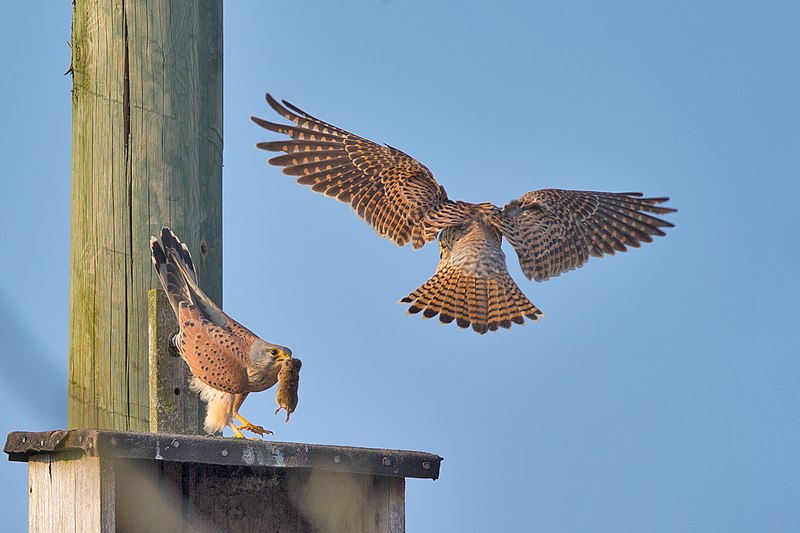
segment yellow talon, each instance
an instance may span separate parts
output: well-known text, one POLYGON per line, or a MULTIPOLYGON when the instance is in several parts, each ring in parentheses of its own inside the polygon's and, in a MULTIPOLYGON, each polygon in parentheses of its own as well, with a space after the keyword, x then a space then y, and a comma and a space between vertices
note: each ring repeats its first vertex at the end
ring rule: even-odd
POLYGON ((256 434, 262 436, 266 435, 273 434, 273 432, 265 429, 261 426, 257 426, 245 424, 237 427, 238 430, 249 431, 256 434))
POLYGON ((273 434, 273 432, 265 429, 261 426, 255 425, 250 422, 237 413, 233 413, 235 418, 242 422, 242 426, 234 426, 232 423, 231 426, 236 428, 236 432, 240 432, 241 430, 248 431, 252 432, 261 436, 265 435, 273 434))

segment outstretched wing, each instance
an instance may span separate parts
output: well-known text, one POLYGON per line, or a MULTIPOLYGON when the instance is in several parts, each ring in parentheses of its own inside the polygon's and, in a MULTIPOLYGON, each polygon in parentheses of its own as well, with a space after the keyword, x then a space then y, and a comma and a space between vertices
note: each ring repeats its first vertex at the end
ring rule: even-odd
POLYGON ((612 193, 550 189, 529 192, 508 204, 497 218, 504 236, 516 250, 523 273, 530 279, 542 281, 582 266, 589 258, 626 251, 628 246, 639 247, 641 242, 651 242, 653 236, 665 236, 661 228, 674 227, 671 223, 652 216, 648 213, 661 215, 676 211, 672 208, 657 206, 670 198, 643 198, 641 193, 612 193))
POLYGON ((319 120, 285 101, 281 105, 267 93, 266 98, 269 105, 283 117, 293 122, 294 126, 277 124, 252 116, 254 122, 265 129, 286 135, 291 139, 258 143, 258 147, 264 150, 287 153, 270 159, 270 164, 284 167, 283 172, 288 175, 299 176, 298 183, 311 186, 313 190, 347 203, 380 235, 402 246, 411 240, 414 248, 418 248, 437 236, 422 224, 427 214, 432 213, 448 202, 444 188, 437 183, 429 170, 415 159, 392 147, 382 146, 319 120))

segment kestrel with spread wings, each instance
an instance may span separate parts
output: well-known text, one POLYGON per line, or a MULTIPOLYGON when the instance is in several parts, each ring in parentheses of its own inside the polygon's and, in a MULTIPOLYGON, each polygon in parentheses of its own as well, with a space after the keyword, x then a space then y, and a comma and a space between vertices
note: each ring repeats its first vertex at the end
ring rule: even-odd
POLYGON ((402 247, 410 242, 415 250, 438 237, 440 246, 440 262, 433 277, 400 301, 410 304, 409 313, 420 313, 428 319, 437 315, 442 323, 455 322, 461 327, 483 333, 538 319, 543 313, 529 301, 509 275, 501 245, 503 237, 515 248, 524 275, 539 282, 583 266, 590 258, 616 254, 665 234, 663 229, 674 225, 657 217, 677 210, 659 205, 670 199, 666 197, 647 198, 640 193, 615 193, 546 189, 529 192, 501 208, 489 203, 472 203, 451 200, 425 165, 394 147, 377 144, 318 119, 285 101, 281 104, 268 93, 265 98, 272 109, 294 124, 284 125, 251 116, 252 121, 267 130, 285 135, 288 139, 258 143, 259 149, 286 154, 271 158, 268 163, 282 167, 286 175, 298 176, 297 182, 348 204, 380 235, 402 247))
POLYGON ((150 241, 153 264, 180 326, 180 330, 172 341, 188 365, 193 376, 190 387, 208 405, 203 429, 210 433, 220 432, 228 425, 233 431, 236 438, 243 438, 242 429, 261 435, 271 432, 244 419, 238 411, 249 393, 263 391, 275 385, 283 362, 291 358, 292 353, 289 348, 264 341, 226 314, 199 288, 196 271, 189 250, 166 226, 161 233, 161 242, 153 236, 150 241), (234 418, 243 424, 237 427, 233 422, 234 418))

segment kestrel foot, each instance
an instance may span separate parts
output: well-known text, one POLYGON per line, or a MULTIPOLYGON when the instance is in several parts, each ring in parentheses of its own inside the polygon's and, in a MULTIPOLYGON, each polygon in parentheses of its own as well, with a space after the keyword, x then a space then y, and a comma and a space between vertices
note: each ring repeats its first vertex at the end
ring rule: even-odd
POLYGON ((238 439, 244 439, 256 441, 261 441, 261 439, 257 437, 249 438, 250 437, 245 437, 243 433, 239 430, 239 428, 232 423, 230 423, 229 426, 233 430, 234 434, 233 438, 238 439))
POLYGON ((242 425, 237 427, 238 430, 249 431, 256 434, 260 436, 268 435, 273 433, 272 431, 264 429, 262 426, 255 425, 250 422, 237 413, 233 413, 235 418, 242 422, 242 425))
POLYGON ((247 423, 237 427, 238 429, 244 431, 249 431, 258 435, 261 436, 273 434, 273 432, 262 427, 263 426, 258 426, 247 423))
POLYGON ((234 433, 234 438, 245 438, 242 432, 241 432, 233 423, 229 424, 234 433))

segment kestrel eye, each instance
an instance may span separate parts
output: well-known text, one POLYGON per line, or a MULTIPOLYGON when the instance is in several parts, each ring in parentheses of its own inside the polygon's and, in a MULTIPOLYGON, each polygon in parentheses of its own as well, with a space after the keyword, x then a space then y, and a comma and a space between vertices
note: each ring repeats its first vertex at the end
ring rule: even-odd
POLYGON ((277 356, 279 352, 278 351, 277 349, 272 349, 270 352, 271 355, 273 356, 277 356))

